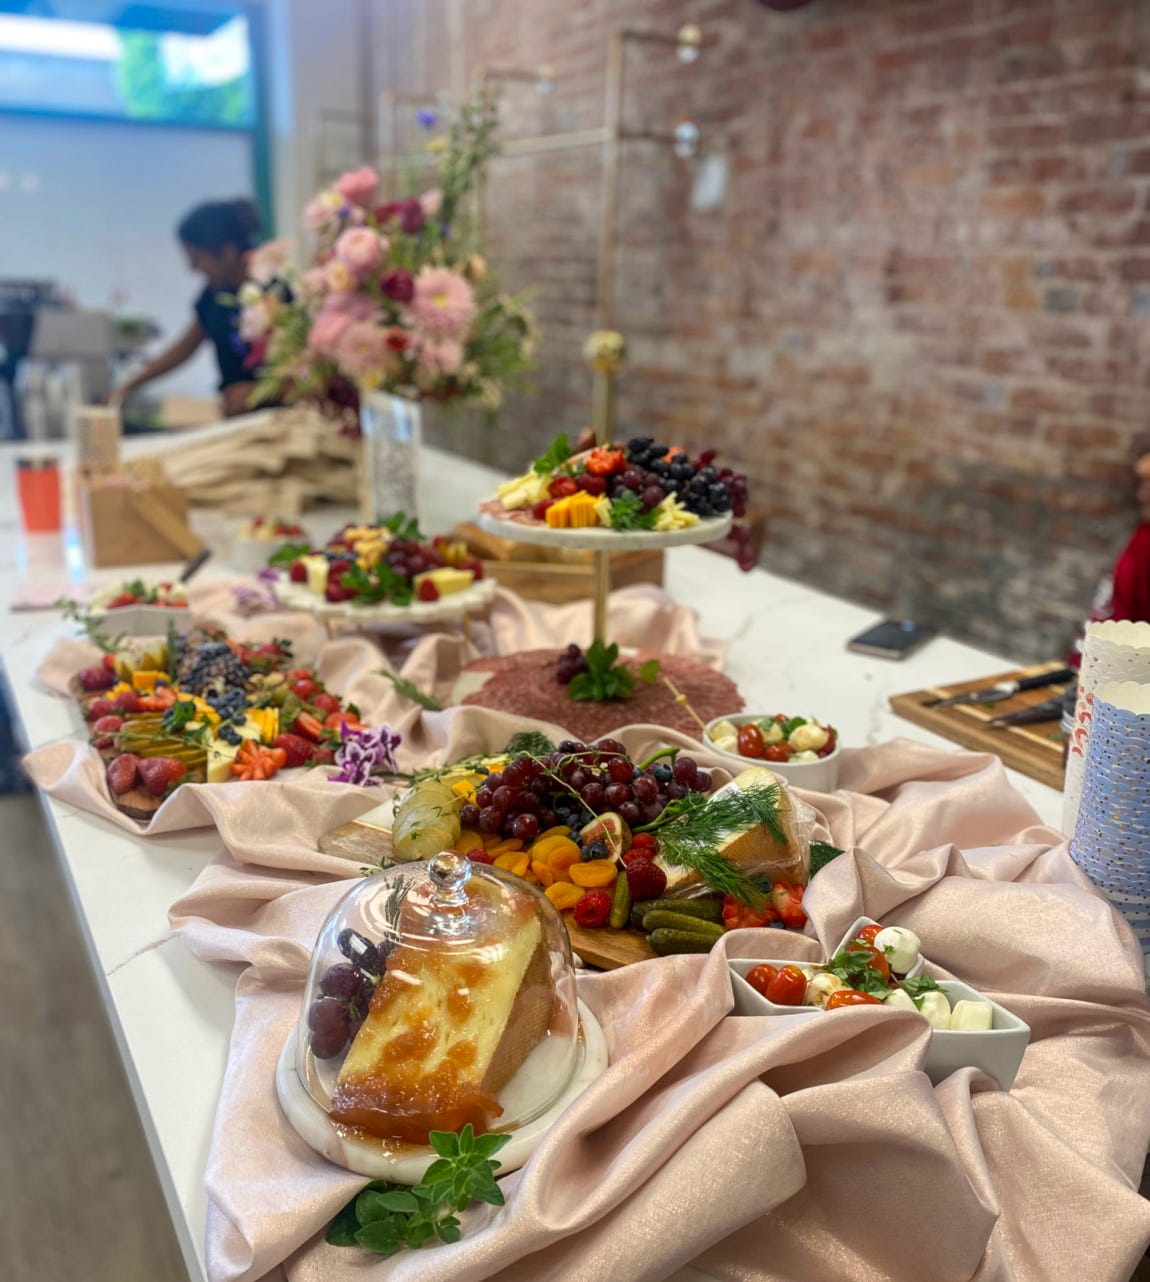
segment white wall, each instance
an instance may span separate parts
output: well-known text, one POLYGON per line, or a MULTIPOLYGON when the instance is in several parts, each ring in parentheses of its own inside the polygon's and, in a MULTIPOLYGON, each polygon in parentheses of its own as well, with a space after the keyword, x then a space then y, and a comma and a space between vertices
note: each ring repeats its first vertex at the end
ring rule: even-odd
MULTIPOLYGON (((0 276, 50 278, 72 291, 82 306, 146 316, 158 321, 168 342, 190 322, 192 303, 203 281, 189 272, 174 234, 175 225, 187 210, 202 200, 252 194, 250 148, 246 136, 223 132, 66 121, 0 115, 0 176, 0 229, 0 276)), ((154 387, 169 392, 211 396, 219 380, 213 355, 207 345, 193 362, 154 387)))

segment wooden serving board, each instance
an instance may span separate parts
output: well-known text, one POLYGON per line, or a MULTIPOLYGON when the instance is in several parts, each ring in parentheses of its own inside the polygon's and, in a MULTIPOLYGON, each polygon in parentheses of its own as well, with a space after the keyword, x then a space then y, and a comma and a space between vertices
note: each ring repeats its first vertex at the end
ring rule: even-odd
MULTIPOLYGON (((606 970, 615 969, 634 962, 648 960, 657 956, 643 932, 630 928, 622 930, 603 929, 586 930, 576 924, 570 910, 561 914, 570 938, 573 951, 587 964, 606 970)), ((391 855, 391 840, 389 832, 353 820, 319 838, 318 847, 322 853, 343 857, 365 866, 379 866, 382 859, 391 855)))
POLYGON ((1050 685, 1023 692, 993 704, 976 706, 966 705, 944 708, 925 706, 932 701, 973 690, 984 689, 1004 681, 1055 670, 1065 665, 1057 662, 1049 662, 969 681, 896 695, 890 698, 891 709, 901 717, 963 746, 996 755, 1008 766, 1060 791, 1064 783, 1063 747, 1058 718, 1030 725, 995 728, 986 724, 994 717, 1042 703, 1065 691, 1065 684, 1050 685))

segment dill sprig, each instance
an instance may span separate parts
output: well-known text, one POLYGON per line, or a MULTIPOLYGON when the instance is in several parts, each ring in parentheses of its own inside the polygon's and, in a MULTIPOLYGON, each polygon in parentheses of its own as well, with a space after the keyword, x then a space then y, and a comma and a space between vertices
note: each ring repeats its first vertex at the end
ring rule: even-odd
POLYGON ((55 606, 67 620, 75 622, 80 626, 86 637, 104 653, 115 653, 122 645, 125 639, 124 634, 110 635, 103 631, 104 616, 96 617, 90 608, 66 597, 61 597, 55 602, 55 606))
POLYGON ((786 835, 779 813, 781 790, 778 784, 755 784, 745 789, 736 789, 709 799, 692 793, 678 802, 672 802, 654 823, 641 830, 657 831, 661 856, 667 863, 693 871, 715 890, 731 896, 751 908, 761 905, 764 897, 761 885, 732 864, 718 849, 725 839, 756 824, 764 826, 778 842, 785 842, 786 835))
POLYGON ((380 669, 376 672, 392 683, 399 694, 411 700, 426 710, 433 711, 441 711, 444 707, 433 696, 419 689, 414 683, 387 669, 380 669))

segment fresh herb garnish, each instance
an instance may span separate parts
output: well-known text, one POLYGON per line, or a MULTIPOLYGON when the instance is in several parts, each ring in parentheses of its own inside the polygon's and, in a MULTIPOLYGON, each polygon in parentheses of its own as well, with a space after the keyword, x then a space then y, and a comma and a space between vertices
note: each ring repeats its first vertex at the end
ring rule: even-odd
POLYGON ((289 570, 293 562, 311 552, 311 543, 298 543, 286 542, 278 550, 269 557, 267 565, 289 570))
POLYGON ((810 870, 809 874, 811 878, 831 861, 844 853, 843 850, 828 843, 820 842, 810 842, 810 870))
POLYGON ((923 996, 928 992, 939 991, 939 986, 931 976, 924 974, 921 974, 903 979, 897 982, 915 1002, 916 1006, 921 1008, 923 996))
POLYGON ((568 684, 568 696, 571 700, 602 702, 617 700, 625 700, 631 696, 634 686, 634 677, 625 665, 616 663, 619 652, 617 644, 606 646, 597 639, 586 651, 584 657, 587 664, 587 671, 576 674, 568 684))
POLYGON ((422 691, 413 683, 407 679, 387 669, 378 669, 377 673, 392 683, 398 693, 411 700, 423 708, 430 711, 442 711, 444 706, 431 695, 422 691))
POLYGON ((418 524, 418 519, 414 517, 409 518, 403 511, 400 511, 381 523, 382 527, 386 529, 397 539, 403 541, 415 541, 424 542, 425 540, 418 524))
POLYGON ((661 662, 657 659, 649 659, 642 664, 637 672, 640 680, 647 684, 653 685, 658 679, 661 669, 661 662))
POLYGON ((189 724, 198 719, 199 713, 192 699, 179 699, 163 712, 162 723, 165 731, 175 734, 184 731, 189 724))
POLYGON ((611 500, 611 528, 615 530, 650 530, 654 528, 658 517, 654 508, 644 512, 642 501, 638 495, 629 490, 623 490, 619 495, 611 500))
POLYGON ((547 736, 538 731, 521 731, 512 736, 504 750, 505 754, 512 757, 522 754, 542 757, 553 751, 555 746, 547 736))
POLYGON ((55 603, 55 608, 61 611, 65 619, 78 623, 89 641, 106 653, 115 653, 125 641, 124 633, 112 637, 103 631, 101 625, 103 620, 95 617, 90 609, 68 598, 61 597, 55 603))
POLYGON ((870 953, 861 948, 851 949, 849 945, 837 952, 829 961, 826 968, 828 972, 835 975, 855 990, 865 992, 884 1000, 892 991, 889 983, 873 965, 870 953))
POLYGON ((566 433, 558 435, 544 454, 534 460, 533 469, 538 475, 544 475, 558 469, 573 453, 566 433))
POLYGON ((680 801, 670 803, 656 821, 637 831, 657 831, 660 855, 667 863, 691 869, 715 890, 732 896, 747 907, 760 907, 764 901, 763 890, 757 882, 737 868, 721 854, 719 848, 725 839, 756 824, 764 826, 778 842, 784 842, 786 836, 779 814, 781 787, 777 784, 755 784, 747 788, 733 790, 725 795, 708 798, 696 793, 689 793, 680 801))
POLYGON ((470 1122, 459 1133, 432 1131, 428 1140, 438 1156, 418 1183, 410 1187, 374 1180, 340 1211, 326 1231, 325 1240, 334 1246, 358 1246, 388 1256, 403 1247, 418 1248, 434 1238, 451 1243, 461 1238, 460 1222, 454 1212, 464 1211, 474 1200, 501 1207, 505 1199, 493 1176, 500 1163, 491 1159, 512 1138, 506 1134, 475 1136, 470 1122))
POLYGON ((370 571, 357 564, 341 576, 340 585, 355 592, 354 600, 358 603, 371 604, 389 600, 403 607, 412 601, 414 593, 411 583, 385 563, 381 562, 370 571))

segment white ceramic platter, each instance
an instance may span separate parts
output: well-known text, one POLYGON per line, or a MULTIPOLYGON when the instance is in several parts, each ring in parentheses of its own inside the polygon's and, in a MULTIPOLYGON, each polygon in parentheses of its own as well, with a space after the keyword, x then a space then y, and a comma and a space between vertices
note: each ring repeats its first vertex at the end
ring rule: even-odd
POLYGON ((481 507, 475 522, 488 533, 519 542, 578 550, 611 551, 643 550, 708 543, 722 539, 729 533, 733 519, 730 514, 720 517, 703 518, 697 525, 678 530, 661 532, 651 530, 617 531, 600 526, 580 529, 559 529, 548 526, 543 522, 523 522, 492 514, 481 507))
POLYGON ((275 592, 286 608, 310 613, 321 619, 363 626, 405 624, 416 626, 455 620, 489 607, 498 589, 498 582, 492 578, 477 579, 463 592, 447 594, 432 602, 415 600, 405 607, 386 602, 373 605, 359 605, 351 603, 331 603, 308 590, 305 586, 294 583, 285 575, 281 575, 275 586, 275 592))
MULTIPOLYGON (((360 1175, 409 1185, 417 1183, 437 1156, 429 1146, 404 1146, 402 1153, 389 1152, 380 1145, 344 1137, 332 1123, 325 1109, 314 1099, 300 1079, 296 1066, 297 1028, 293 1025, 278 1059, 275 1084, 281 1107, 292 1126, 311 1147, 334 1163, 360 1175)), ((581 1026, 576 1067, 568 1088, 546 1112, 513 1131, 511 1140, 499 1153, 501 1175, 523 1167, 557 1117, 608 1067, 608 1051, 602 1029, 588 1007, 578 1001, 581 1026)), ((533 1084, 540 1074, 550 1075, 546 1040, 533 1051, 499 1096, 511 1113, 519 1092, 535 1090, 533 1084)), ((332 1073, 311 1059, 308 1067, 322 1077, 332 1073)))

